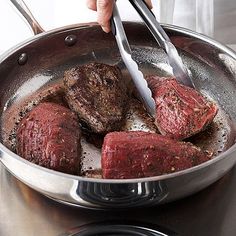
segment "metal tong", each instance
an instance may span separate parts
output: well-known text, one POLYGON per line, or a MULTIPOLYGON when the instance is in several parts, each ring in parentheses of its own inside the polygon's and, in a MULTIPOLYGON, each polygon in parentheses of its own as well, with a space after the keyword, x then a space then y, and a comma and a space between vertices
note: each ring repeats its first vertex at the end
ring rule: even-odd
MULTIPOLYGON (((151 11, 143 0, 129 0, 132 5, 141 17, 156 40, 160 46, 166 53, 168 57, 168 61, 173 70, 173 74, 180 83, 190 87, 194 87, 191 79, 188 74, 187 70, 184 65, 175 47, 171 42, 168 36, 160 25, 151 11)), ((132 52, 125 33, 118 9, 115 1, 113 11, 113 16, 111 22, 112 31, 116 39, 121 55, 122 59, 126 66, 129 72, 138 91, 144 105, 149 113, 153 116, 155 115, 155 104, 152 94, 142 73, 138 68, 137 64, 132 58, 132 52)))

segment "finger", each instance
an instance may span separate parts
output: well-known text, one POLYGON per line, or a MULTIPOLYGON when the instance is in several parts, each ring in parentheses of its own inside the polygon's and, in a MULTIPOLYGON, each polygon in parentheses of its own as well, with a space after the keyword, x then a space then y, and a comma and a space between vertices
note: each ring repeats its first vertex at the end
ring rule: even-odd
POLYGON ((87 0, 86 3, 87 7, 92 10, 97 11, 97 4, 96 0, 87 0))
POLYGON ((146 3, 151 10, 153 8, 152 1, 150 0, 145 0, 146 3))
POLYGON ((97 6, 98 22, 102 27, 103 31, 108 32, 106 33, 110 32, 111 28, 110 27, 110 19, 112 15, 113 5, 114 1, 112 0, 97 0, 97 6))

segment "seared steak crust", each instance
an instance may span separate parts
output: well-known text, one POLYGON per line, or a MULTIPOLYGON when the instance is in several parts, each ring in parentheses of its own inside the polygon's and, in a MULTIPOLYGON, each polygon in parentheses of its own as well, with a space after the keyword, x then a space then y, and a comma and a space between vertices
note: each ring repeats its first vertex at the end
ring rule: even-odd
POLYGON ((77 113, 79 117, 93 132, 100 133, 106 133, 110 131, 119 130, 123 124, 128 104, 128 98, 126 92, 126 87, 120 71, 117 67, 99 63, 90 63, 90 64, 79 66, 70 70, 65 72, 64 78, 64 82, 66 89, 66 99, 71 109, 77 113))
POLYGON ((195 166, 208 160, 211 158, 212 154, 206 151, 203 151, 199 148, 188 142, 177 141, 161 135, 153 133, 138 131, 131 131, 127 132, 112 132, 106 135, 104 141, 102 149, 102 174, 103 178, 114 179, 121 179, 138 178, 161 175, 163 174, 170 173, 186 169, 195 166))
POLYGON ((206 126, 212 122, 218 110, 217 106, 213 102, 209 101, 204 97, 197 91, 193 89, 183 85, 179 83, 173 78, 167 78, 155 76, 149 76, 146 78, 151 89, 156 103, 156 112, 155 123, 159 130, 161 134, 170 137, 174 139, 181 140, 189 137, 203 130, 206 126))
POLYGON ((29 161, 44 167, 70 174, 78 174, 79 170, 81 150, 80 140, 81 136, 77 115, 65 107, 54 103, 45 102, 38 105, 29 112, 21 121, 17 130, 17 154, 29 161))

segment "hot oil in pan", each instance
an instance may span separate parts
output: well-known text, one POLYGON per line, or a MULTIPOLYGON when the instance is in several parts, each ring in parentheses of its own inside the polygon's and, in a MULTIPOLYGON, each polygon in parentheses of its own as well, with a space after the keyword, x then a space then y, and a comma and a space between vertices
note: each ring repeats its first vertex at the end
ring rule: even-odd
MULTIPOLYGON (((85 131, 83 137, 81 141, 83 149, 82 164, 81 168, 82 174, 88 177, 101 177, 101 149, 103 140, 103 136, 99 135, 94 135, 90 133, 85 131)), ((126 115, 125 123, 121 130, 123 131, 134 130, 132 131, 139 130, 151 132, 159 132, 154 124, 154 119, 148 115, 141 103, 135 98, 130 98, 130 107, 126 115)))
MULTIPOLYGON (((4 112, 2 116, 2 124, 1 129, 3 143, 9 148, 15 152, 15 131, 19 122, 25 114, 41 101, 52 101, 65 104, 63 98, 63 88, 62 77, 65 70, 76 65, 81 58, 75 58, 71 61, 62 65, 52 70, 58 72, 60 69, 60 73, 52 79, 52 83, 44 86, 39 89, 34 93, 19 101, 12 103, 4 112)), ((190 141, 194 144, 202 148, 213 152, 215 156, 224 151, 234 144, 235 140, 235 126, 227 114, 221 109, 219 111, 212 124, 208 126, 206 130, 185 141, 190 141)), ((82 155, 81 170, 81 174, 88 177, 101 178, 101 144, 103 140, 103 137, 94 135, 85 131, 81 141, 83 150, 82 155)), ((135 58, 144 74, 148 75, 153 74, 157 74, 160 76, 171 76, 171 69, 165 61, 162 50, 146 49, 133 50, 135 58)), ((154 120, 146 113, 141 103, 136 98, 132 98, 130 104, 130 108, 127 114, 126 122, 122 130, 140 130, 154 132, 158 132, 154 124, 154 120)), ((128 88, 133 87, 127 71, 119 58, 119 53, 109 51, 109 54, 106 49, 106 54, 102 53, 97 53, 88 58, 87 55, 81 63, 87 63, 90 61, 99 61, 105 63, 118 65, 121 69, 123 75, 126 79, 128 88), (104 58, 108 58, 112 59, 105 62, 104 58)), ((200 67, 198 64, 196 67, 200 67)))
POLYGON ((1 130, 2 140, 5 146, 6 146, 10 149, 15 152, 16 146, 16 130, 19 123, 22 118, 35 106, 41 102, 46 101, 50 101, 61 104, 66 104, 64 103, 63 94, 63 86, 60 80, 56 83, 50 86, 46 86, 24 99, 21 99, 21 100, 14 103, 6 109, 5 110, 2 116, 1 123, 1 130))
MULTIPOLYGON (((51 85, 34 94, 26 100, 16 106, 12 106, 5 111, 2 120, 2 131, 4 144, 14 152, 16 144, 15 133, 17 126, 19 122, 25 114, 41 101, 52 101, 58 103, 64 103, 62 85, 60 82, 51 85)), ((207 128, 207 129, 185 141, 189 141, 205 150, 213 151, 215 157, 216 156, 234 144, 235 131, 235 127, 234 125, 226 113, 221 108, 219 111, 213 122, 207 128)), ((101 149, 103 138, 102 136, 92 134, 86 131, 83 131, 83 136, 81 142, 83 150, 81 160, 81 175, 84 176, 96 178, 101 178, 101 149)), ((127 113, 125 125, 123 126, 122 130, 139 130, 159 133, 154 124, 154 119, 148 115, 140 102, 135 98, 131 98, 130 103, 130 107, 127 113)))
POLYGON ((234 144, 235 140, 235 126, 226 113, 221 109, 219 109, 218 113, 214 119, 214 121, 203 131, 185 140, 191 142, 197 146, 201 147, 203 150, 207 150, 212 151, 214 156, 216 156, 222 152, 226 150, 234 144))

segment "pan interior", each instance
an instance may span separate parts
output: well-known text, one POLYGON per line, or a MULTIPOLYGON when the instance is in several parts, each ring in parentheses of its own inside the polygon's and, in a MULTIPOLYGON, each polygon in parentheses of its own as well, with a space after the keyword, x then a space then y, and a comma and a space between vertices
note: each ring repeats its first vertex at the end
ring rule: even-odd
MULTIPOLYGON (((69 30, 49 34, 45 37, 39 37, 22 46, 17 50, 12 52, 0 65, 0 72, 1 86, 0 90, 1 102, 1 142, 11 150, 15 152, 15 131, 20 120, 34 105, 44 100, 59 101, 63 95, 63 77, 64 71, 80 64, 84 64, 95 61, 119 66, 129 86, 131 80, 129 74, 121 60, 119 53, 112 35, 105 35, 101 31, 99 27, 94 27, 89 30, 82 28, 73 28, 69 30), (70 34, 77 35, 78 41, 74 46, 69 47, 64 44, 64 39, 70 34), (27 53, 28 57, 28 62, 24 65, 18 65, 18 58, 23 53, 27 53)), ((236 83, 235 79, 236 71, 236 64, 234 59, 222 49, 202 40, 170 29, 166 29, 173 42, 177 47, 184 62, 192 76, 196 88, 205 95, 212 99, 218 104, 220 109, 212 124, 204 131, 187 140, 204 149, 212 151, 215 156, 231 147, 235 141, 235 126, 234 121, 236 118, 236 83)), ((127 25, 126 28, 128 36, 132 49, 134 58, 145 75, 156 74, 160 76, 172 76, 172 69, 168 64, 166 55, 158 46, 144 26, 140 25, 127 25)), ((101 149, 90 140, 86 139, 86 134, 82 139, 83 154, 82 161, 82 174, 88 177, 100 178, 100 159, 101 149)), ((132 112, 127 121, 127 125, 126 129, 133 130, 153 130, 153 125, 148 116, 142 115, 142 111, 132 112)))

